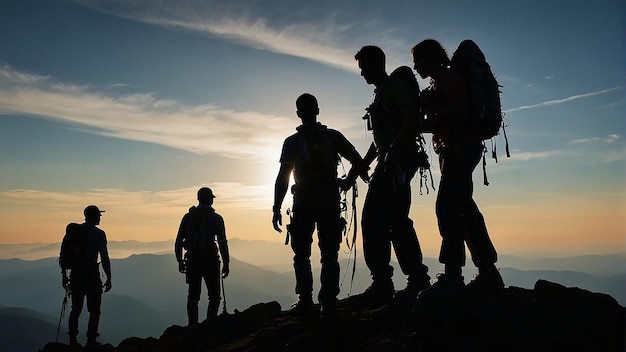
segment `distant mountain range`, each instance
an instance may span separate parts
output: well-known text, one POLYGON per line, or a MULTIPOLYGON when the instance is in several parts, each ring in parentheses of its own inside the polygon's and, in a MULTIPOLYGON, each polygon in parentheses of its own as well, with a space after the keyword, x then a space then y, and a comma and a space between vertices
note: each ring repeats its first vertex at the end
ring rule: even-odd
MULTIPOLYGON (((101 323, 101 340, 115 345, 129 336, 141 337, 158 336, 170 325, 186 325, 186 286, 184 276, 177 271, 177 265, 171 249, 172 244, 144 245, 133 241, 134 248, 163 249, 162 254, 147 254, 133 255, 112 261, 113 287, 111 292, 104 294, 101 323)), ((55 256, 37 260, 5 259, 0 262, 0 350, 5 352, 35 350, 23 344, 17 350, 11 341, 55 341, 64 292, 61 286, 61 275, 55 256), (25 328, 17 329, 23 323, 25 328)), ((282 244, 262 241, 246 241, 235 239, 229 241, 232 257, 231 274, 225 281, 227 312, 242 311, 257 303, 276 301, 286 310, 296 298, 294 287, 295 281, 291 264, 291 250, 282 244), (240 259, 255 258, 254 264, 240 259)), ((531 289, 539 278, 591 291, 609 294, 622 305, 626 305, 626 270, 624 266, 626 254, 551 259, 530 260, 502 255, 499 263, 506 285, 531 289)), ((351 277, 351 264, 347 254, 342 252, 342 291, 340 298, 348 296, 351 283, 353 295, 361 292, 371 283, 362 258, 358 257, 354 278, 351 277)), ((396 290, 404 287, 405 279, 394 262, 396 290)), ((59 341, 67 342, 67 325, 68 310, 61 324, 59 341)), ((434 258, 426 258, 433 279, 441 266, 434 258)), ((319 290, 319 257, 316 253, 312 259, 315 266, 315 287, 319 290)), ((200 312, 205 311, 207 293, 203 290, 200 312)), ((466 282, 470 280, 474 272, 470 265, 465 272, 466 282)), ((86 328, 86 319, 80 325, 82 339, 86 328)), ((6 253, 7 245, 0 245, 0 252, 6 253)), ((87 316, 85 311, 81 319, 87 316)))

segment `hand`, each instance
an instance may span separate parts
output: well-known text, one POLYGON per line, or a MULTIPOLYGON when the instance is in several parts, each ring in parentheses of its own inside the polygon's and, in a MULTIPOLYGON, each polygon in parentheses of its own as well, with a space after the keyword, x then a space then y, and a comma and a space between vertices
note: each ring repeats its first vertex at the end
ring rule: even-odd
POLYGON ((346 179, 340 179, 339 182, 340 190, 341 192, 345 192, 349 190, 354 184, 354 180, 353 180, 349 178, 344 178, 346 179))
POLYGON ((103 286, 104 288, 104 292, 108 292, 110 291, 112 286, 111 281, 111 280, 112 279, 108 278, 107 279, 103 286))
POLYGON ((228 265, 224 265, 224 266, 222 270, 222 278, 224 278, 224 279, 228 277, 230 270, 229 272, 229 267, 228 265))
POLYGON ((282 216, 280 212, 280 210, 275 210, 273 214, 272 222, 273 224, 274 230, 280 233, 282 233, 282 229, 279 227, 282 226, 282 216))
POLYGON ((370 175, 368 174, 369 168, 369 167, 365 168, 364 168, 359 175, 359 176, 365 183, 369 183, 370 179, 370 175))
POLYGON ((178 269, 180 273, 186 273, 186 266, 185 262, 181 260, 181 261, 178 262, 179 268, 180 269, 178 269))

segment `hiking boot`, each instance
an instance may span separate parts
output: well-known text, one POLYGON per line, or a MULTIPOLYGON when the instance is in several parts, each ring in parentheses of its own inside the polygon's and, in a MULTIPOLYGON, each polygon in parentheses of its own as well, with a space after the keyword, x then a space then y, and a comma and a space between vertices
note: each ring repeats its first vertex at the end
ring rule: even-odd
POLYGON ((330 302, 326 302, 321 304, 320 312, 320 316, 322 319, 326 319, 333 318, 337 316, 337 305, 336 301, 332 301, 330 302))
POLYGON ((311 315, 316 313, 316 309, 312 299, 299 299, 298 301, 292 304, 289 310, 289 314, 295 316, 302 316, 311 315))
POLYGON ((366 307, 378 307, 386 304, 390 302, 394 295, 395 292, 392 281, 382 283, 374 281, 364 292, 358 295, 352 296, 348 298, 348 304, 366 307))
POLYGON ((466 288, 463 281, 463 276, 452 276, 444 274, 439 274, 437 277, 437 281, 430 287, 419 292, 418 299, 445 298, 451 298, 460 297, 466 295, 466 288))
POLYGON ((405 288, 396 292, 393 298, 394 301, 400 303, 409 303, 417 300, 419 292, 428 288, 431 287, 430 281, 430 277, 426 276, 426 278, 420 281, 414 281, 410 280, 405 288))
POLYGON ((480 273, 472 280, 466 286, 467 291, 469 295, 476 296, 484 296, 495 295, 499 294, 503 292, 505 286, 502 278, 498 270, 488 271, 480 273))
POLYGON ((69 346, 73 348, 82 348, 82 345, 79 344, 76 336, 70 336, 69 342, 69 346))
POLYGON ((94 339, 88 339, 85 345, 85 349, 88 350, 96 350, 100 349, 101 346, 102 348, 102 344, 94 339))

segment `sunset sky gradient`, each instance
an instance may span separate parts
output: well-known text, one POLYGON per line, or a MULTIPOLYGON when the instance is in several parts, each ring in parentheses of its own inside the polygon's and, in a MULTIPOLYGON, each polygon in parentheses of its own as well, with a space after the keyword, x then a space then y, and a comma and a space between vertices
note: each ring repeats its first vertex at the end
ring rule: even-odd
MULTIPOLYGON (((372 139, 361 118, 374 90, 361 78, 353 56, 362 45, 376 44, 386 51, 388 72, 400 65, 412 65, 409 49, 424 38, 438 39, 451 54, 462 39, 471 38, 481 46, 500 82, 512 157, 505 158, 503 139, 497 137, 498 164, 488 158, 489 187, 482 186, 482 170, 475 171, 475 197, 483 211, 494 243, 500 252, 527 256, 612 253, 626 250, 625 90, 626 86, 625 1, 456 1, 435 2, 413 1, 373 2, 350 1, 60 0, 4 0, 0 5, 0 243, 58 243, 67 222, 82 221, 82 208, 93 203, 106 210, 101 225, 110 240, 164 241, 175 238, 181 216, 195 203, 196 189, 209 185, 216 195, 215 208, 224 216, 229 237, 283 241, 284 236, 273 231, 271 223, 272 193, 283 139, 294 132, 299 121, 295 115, 295 98, 306 91, 318 97, 321 121, 345 134, 363 155, 372 139)), ((435 193, 419 195, 419 183, 415 181, 411 213, 426 256, 437 256, 440 242, 434 211, 435 193)), ((437 161, 430 148, 436 186, 438 181, 437 161)), ((367 184, 359 183, 359 206, 365 195, 367 184)), ((422 89, 429 83, 420 79, 422 89)))

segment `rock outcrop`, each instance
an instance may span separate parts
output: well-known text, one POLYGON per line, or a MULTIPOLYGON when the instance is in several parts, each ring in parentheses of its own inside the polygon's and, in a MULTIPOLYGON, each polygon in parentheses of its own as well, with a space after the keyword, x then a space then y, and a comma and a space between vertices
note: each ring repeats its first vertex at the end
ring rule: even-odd
MULTIPOLYGON (((394 303, 373 309, 358 308, 347 304, 345 300, 339 302, 337 316, 329 320, 316 317, 292 317, 275 302, 254 305, 244 311, 220 316, 213 321, 206 321, 194 327, 171 326, 158 338, 128 338, 116 346, 102 345, 97 351, 132 352, 157 351, 161 352, 196 351, 343 351, 526 351, 586 351, 625 352, 626 310, 610 296, 539 280, 532 290, 513 287, 506 288, 503 294, 492 297, 417 301, 406 304, 394 303)), ((77 350, 63 344, 49 343, 43 348, 43 352, 77 350)))

